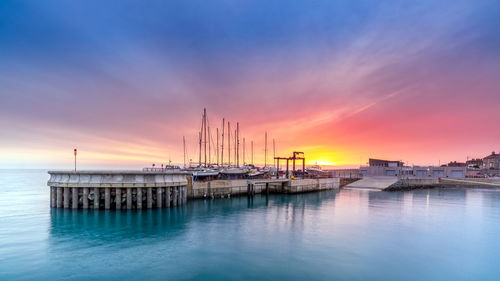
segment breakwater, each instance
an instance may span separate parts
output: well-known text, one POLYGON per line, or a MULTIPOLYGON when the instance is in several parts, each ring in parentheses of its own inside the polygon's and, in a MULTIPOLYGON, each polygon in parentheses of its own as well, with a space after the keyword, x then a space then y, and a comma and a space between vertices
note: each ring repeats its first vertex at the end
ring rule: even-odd
POLYGON ((50 178, 47 184, 50 188, 50 204, 52 208, 93 209, 136 209, 165 208, 179 206, 185 204, 188 199, 193 199, 211 197, 229 197, 233 195, 247 195, 252 196, 259 193, 277 193, 290 194, 333 189, 338 189, 340 185, 340 178, 299 179, 271 179, 194 181, 190 173, 184 172, 107 171, 49 171, 50 178))

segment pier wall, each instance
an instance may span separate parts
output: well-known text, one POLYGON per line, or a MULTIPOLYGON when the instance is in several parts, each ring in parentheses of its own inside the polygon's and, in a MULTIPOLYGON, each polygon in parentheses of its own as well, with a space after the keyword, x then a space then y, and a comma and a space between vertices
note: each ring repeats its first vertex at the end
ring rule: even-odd
POLYGON ((132 171, 49 171, 50 178, 47 184, 50 188, 50 203, 52 208, 93 209, 133 209, 173 207, 185 204, 187 201, 187 173, 182 172, 164 173, 159 173, 132 171))
POLYGON ((261 180, 217 180, 198 182, 193 182, 191 186, 188 187, 188 198, 191 199, 210 197, 225 197, 229 195, 247 195, 250 184, 253 193, 257 194, 265 192, 267 190, 272 193, 297 193, 308 192, 332 189, 338 189, 340 186, 340 178, 322 178, 320 179, 303 179, 289 180, 283 179, 277 180, 273 179, 261 180))

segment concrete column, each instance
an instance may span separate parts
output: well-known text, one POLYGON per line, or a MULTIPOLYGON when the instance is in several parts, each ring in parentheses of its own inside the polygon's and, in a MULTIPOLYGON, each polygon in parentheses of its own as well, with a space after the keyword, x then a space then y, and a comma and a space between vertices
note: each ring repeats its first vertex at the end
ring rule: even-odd
POLYGON ((82 200, 83 202, 83 209, 88 209, 88 202, 89 188, 83 188, 82 200))
POLYGON ((183 205, 183 195, 184 197, 183 193, 184 191, 182 186, 179 187, 179 192, 178 205, 183 205))
POLYGON ((183 195, 183 204, 186 204, 187 202, 187 186, 184 186, 183 189, 184 190, 183 195))
POLYGON ((132 209, 132 190, 131 188, 127 188, 126 204, 127 208, 128 209, 132 209))
POLYGON ((156 190, 157 196, 157 208, 162 208, 162 192, 163 188, 159 187, 158 186, 156 190))
POLYGON ((50 187, 51 191, 51 206, 52 208, 56 208, 57 206, 57 188, 55 187, 50 187))
POLYGON ((137 188, 137 209, 142 209, 142 188, 137 188))
POLYGON ((165 190, 165 207, 170 207, 171 195, 171 188, 169 187, 168 186, 165 190))
POLYGON ((57 187, 56 195, 57 197, 56 202, 57 208, 62 208, 63 206, 63 196, 62 187, 57 187))
POLYGON ((110 197, 110 188, 105 188, 105 209, 110 209, 111 198, 110 197))
POLYGON ((152 189, 153 188, 149 187, 147 189, 147 208, 150 209, 152 208, 152 200, 153 202, 152 195, 152 189))
POLYGON ((69 187, 64 187, 63 202, 64 208, 69 208, 70 196, 70 192, 69 187))
POLYGON ((77 209, 78 207, 79 200, 78 199, 78 188, 74 188, 76 187, 72 188, 72 207, 73 209, 77 209))
POLYGON ((177 206, 177 196, 178 192, 177 187, 172 187, 172 205, 173 207, 177 206))
POLYGON ((178 186, 180 187, 177 187, 178 190, 177 199, 178 206, 182 205, 182 187, 178 186))
POLYGON ((121 209, 121 200, 122 202, 121 197, 122 199, 121 192, 121 188, 116 188, 115 191, 115 206, 117 210, 121 209))
POLYGON ((99 209, 100 201, 100 195, 99 188, 94 188, 94 209, 99 209))

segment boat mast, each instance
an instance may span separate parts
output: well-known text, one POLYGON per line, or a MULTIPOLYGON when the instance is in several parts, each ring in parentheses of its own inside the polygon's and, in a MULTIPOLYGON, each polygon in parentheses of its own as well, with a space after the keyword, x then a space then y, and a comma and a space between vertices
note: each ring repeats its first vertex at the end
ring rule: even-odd
POLYGON ((232 166, 231 165, 231 157, 230 159, 231 154, 230 139, 230 123, 228 120, 228 167, 232 166))
POLYGON ((217 127, 216 131, 217 137, 217 144, 216 142, 217 148, 216 147, 217 154, 217 166, 219 166, 219 131, 217 127))
POLYGON ((200 129, 199 136, 199 167, 201 167, 201 158, 202 142, 202 133, 200 132, 202 132, 200 129))
POLYGON ((264 167, 267 167, 267 130, 265 133, 265 162, 264 160, 265 164, 264 167))
POLYGON ((184 168, 186 168, 186 149, 185 140, 185 136, 183 136, 183 150, 184 158, 183 156, 184 160, 184 168))
POLYGON ((239 122, 237 122, 237 128, 236 132, 237 131, 236 135, 237 149, 236 153, 237 157, 236 160, 237 158, 237 167, 239 167, 239 143, 240 145, 239 140, 239 122))
POLYGON ((274 158, 276 157, 275 154, 275 140, 273 137, 273 165, 276 169, 275 161, 274 158))
POLYGON ((245 138, 243 138, 243 165, 246 165, 245 160, 245 151, 246 147, 245 142, 245 138))
POLYGON ((254 164, 253 157, 253 139, 251 142, 251 164, 253 165, 254 164))
POLYGON ((206 117, 206 108, 204 108, 203 123, 204 121, 204 159, 205 167, 207 167, 207 134, 206 117))
POLYGON ((224 150, 224 138, 225 124, 225 120, 223 117, 222 124, 222 138, 221 155, 221 166, 224 166, 224 156, 223 158, 224 152, 223 154, 224 150))
POLYGON ((210 128, 208 125, 208 139, 209 147, 208 160, 208 164, 210 167, 211 163, 211 139, 210 128))
POLYGON ((235 167, 237 167, 237 162, 236 164, 237 158, 237 135, 236 137, 237 132, 235 128, 234 135, 234 155, 235 167))

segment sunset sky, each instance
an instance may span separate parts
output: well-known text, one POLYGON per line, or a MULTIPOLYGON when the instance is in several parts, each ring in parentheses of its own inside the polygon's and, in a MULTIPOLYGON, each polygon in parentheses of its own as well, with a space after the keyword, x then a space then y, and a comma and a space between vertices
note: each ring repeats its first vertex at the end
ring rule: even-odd
POLYGON ((250 140, 254 141, 255 162, 264 163, 264 132, 268 132, 270 155, 274 137, 279 156, 286 156, 294 150, 304 151, 309 164, 352 166, 366 163, 369 157, 402 160, 410 164, 437 164, 454 160, 465 161, 467 157, 483 157, 500 148, 500 3, 496 1, 400 1, 269 1, 23 1, 0 1, 0 168, 72 168, 74 146, 79 149, 79 163, 81 168, 138 168, 154 163, 183 162, 182 137, 186 137, 188 158, 198 160, 198 136, 203 108, 207 108, 212 133, 220 126, 223 116, 234 124, 240 122, 241 137, 246 139, 248 161, 250 140))

